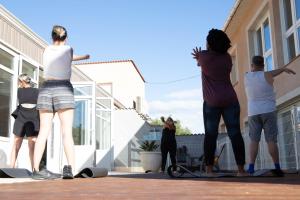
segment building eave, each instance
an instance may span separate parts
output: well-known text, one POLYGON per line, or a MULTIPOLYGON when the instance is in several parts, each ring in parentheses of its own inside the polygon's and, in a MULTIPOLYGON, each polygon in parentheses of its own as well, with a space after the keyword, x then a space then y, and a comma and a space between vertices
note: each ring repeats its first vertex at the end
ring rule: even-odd
POLYGON ((136 70, 143 81, 144 83, 146 82, 143 76, 140 71, 136 65, 133 60, 114 60, 112 61, 101 61, 89 62, 75 63, 75 65, 85 65, 100 64, 104 64, 119 63, 124 63, 129 62, 134 66, 135 70, 136 70))
POLYGON ((26 25, 19 19, 15 16, 2 5, 0 3, 0 17, 7 21, 16 28, 22 32, 30 38, 40 46, 45 48, 48 44, 48 42, 46 41, 26 25))
POLYGON ((226 21, 223 28, 223 31, 226 32, 228 27, 229 27, 230 23, 232 20, 234 16, 235 15, 238 8, 243 0, 236 0, 236 1, 226 21))

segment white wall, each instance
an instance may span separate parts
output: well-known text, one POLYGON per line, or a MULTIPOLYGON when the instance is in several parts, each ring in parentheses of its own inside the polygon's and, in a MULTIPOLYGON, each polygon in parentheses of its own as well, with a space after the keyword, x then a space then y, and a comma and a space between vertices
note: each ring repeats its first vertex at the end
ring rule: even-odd
POLYGON ((109 62, 105 63, 85 64, 76 65, 80 70, 92 79, 99 83, 106 83, 104 84, 111 83, 112 85, 112 96, 120 102, 127 108, 133 108, 133 101, 137 102, 137 97, 140 96, 141 98, 141 113, 146 113, 145 98, 145 84, 143 80, 131 61, 125 61, 123 62, 109 62))
POLYGON ((5 139, 7 138, 0 138, 0 168, 5 168, 9 166, 10 160, 11 144, 10 146, 9 138, 5 139))
MULTIPOLYGON (((136 111, 131 109, 132 110, 115 110, 114 115, 114 126, 113 143, 115 167, 116 169, 125 168, 136 168, 140 167, 139 156, 139 144, 140 144, 144 134, 148 133, 150 130, 150 125, 140 117, 136 111)), ((135 171, 130 169, 129 169, 129 171, 135 171)))

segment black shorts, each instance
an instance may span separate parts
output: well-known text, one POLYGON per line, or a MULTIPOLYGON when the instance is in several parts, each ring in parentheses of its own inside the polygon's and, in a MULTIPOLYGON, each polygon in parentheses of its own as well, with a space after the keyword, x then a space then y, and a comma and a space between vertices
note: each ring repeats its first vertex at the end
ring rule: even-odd
POLYGON ((39 114, 36 108, 28 109, 30 108, 23 108, 21 105, 20 107, 20 111, 19 109, 17 117, 14 123, 13 132, 16 136, 22 137, 26 136, 29 137, 33 137, 38 135, 39 131, 39 125, 40 127, 39 118, 39 114))
POLYGON ((39 132, 37 131, 36 130, 35 125, 34 127, 34 123, 30 122, 26 122, 23 126, 23 127, 20 132, 14 133, 16 136, 21 137, 37 137, 39 132))

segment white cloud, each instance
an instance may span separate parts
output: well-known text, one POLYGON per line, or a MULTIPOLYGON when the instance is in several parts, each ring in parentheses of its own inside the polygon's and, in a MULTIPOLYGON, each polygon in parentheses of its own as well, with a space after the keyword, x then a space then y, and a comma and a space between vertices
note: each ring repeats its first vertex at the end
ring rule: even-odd
POLYGON ((151 118, 158 118, 161 116, 171 116, 175 119, 181 120, 183 126, 188 127, 194 133, 204 133, 203 117, 202 110, 203 104, 202 95, 202 91, 198 89, 192 89, 190 90, 176 91, 166 95, 167 99, 161 99, 148 102, 150 114, 151 118))

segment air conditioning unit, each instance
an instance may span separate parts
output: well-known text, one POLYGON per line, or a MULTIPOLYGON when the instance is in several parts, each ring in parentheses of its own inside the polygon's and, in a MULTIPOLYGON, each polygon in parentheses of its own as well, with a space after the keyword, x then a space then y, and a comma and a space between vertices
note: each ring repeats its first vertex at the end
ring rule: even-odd
POLYGON ((139 95, 136 99, 136 109, 138 113, 141 113, 142 111, 142 100, 140 96, 139 95))

